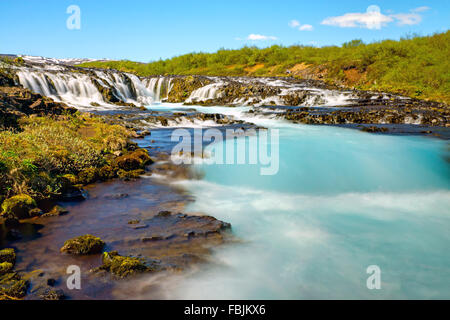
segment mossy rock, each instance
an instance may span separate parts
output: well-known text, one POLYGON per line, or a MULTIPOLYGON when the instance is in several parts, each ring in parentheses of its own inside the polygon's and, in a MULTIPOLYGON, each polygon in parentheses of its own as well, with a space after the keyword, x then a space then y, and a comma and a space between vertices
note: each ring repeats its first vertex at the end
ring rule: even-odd
POLYGON ((153 163, 153 161, 148 154, 147 150, 143 149, 138 149, 134 151, 127 154, 123 156, 117 157, 114 162, 118 168, 123 170, 128 171, 145 168, 145 165, 153 163))
POLYGON ((98 175, 100 180, 105 181, 112 179, 113 179, 118 176, 117 175, 116 168, 112 166, 107 165, 99 169, 98 175))
POLYGON ((138 170, 133 170, 129 171, 121 170, 118 171, 117 174, 119 178, 127 181, 130 180, 138 179, 141 175, 145 174, 145 170, 141 169, 136 169, 138 170))
POLYGON ((78 174, 78 182, 85 185, 88 184, 94 183, 98 178, 98 169, 96 168, 91 167, 83 170, 78 174))
POLYGON ((13 268, 14 267, 12 263, 8 262, 3 262, 1 263, 0 264, 0 275, 2 275, 11 272, 13 268))
POLYGON ((0 298, 2 298, 2 295, 6 295, 7 297, 16 298, 22 298, 26 295, 28 286, 28 282, 22 279, 18 274, 14 272, 10 272, 0 276, 0 298))
POLYGON ((7 199, 3 202, 1 207, 4 213, 11 213, 15 215, 19 219, 25 219, 30 218, 29 211, 37 207, 35 200, 28 195, 24 194, 20 194, 7 199))
POLYGON ((148 267, 142 259, 137 258, 133 257, 127 257, 119 255, 117 251, 113 251, 111 252, 104 252, 102 256, 103 265, 99 268, 110 272, 114 275, 118 277, 123 278, 140 273, 152 270, 148 267))
POLYGON ((78 237, 65 241, 64 246, 59 250, 63 252, 76 255, 81 255, 96 254, 102 251, 105 244, 100 238, 88 234, 83 236, 78 237))
POLYGON ((67 184, 64 186, 70 187, 77 184, 78 182, 77 176, 76 176, 73 174, 66 174, 62 176, 61 177, 61 181, 65 184, 67 184))

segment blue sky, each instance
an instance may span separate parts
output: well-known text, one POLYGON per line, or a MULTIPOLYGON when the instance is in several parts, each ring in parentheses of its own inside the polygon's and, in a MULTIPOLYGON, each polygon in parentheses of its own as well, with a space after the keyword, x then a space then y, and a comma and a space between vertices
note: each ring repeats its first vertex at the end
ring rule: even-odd
POLYGON ((0 53, 25 54, 61 58, 81 57, 94 58, 127 59, 145 62, 196 51, 212 52, 220 48, 239 48, 245 45, 255 45, 263 47, 275 44, 289 45, 298 44, 323 46, 339 44, 357 38, 369 42, 388 38, 397 39, 405 35, 415 33, 425 35, 448 30, 450 22, 450 1, 446 0, 351 0, 271 0, 229 0, 225 1, 211 0, 169 0, 126 1, 120 0, 99 1, 85 0, 47 0, 43 1, 23 0, 0 0, 0 26, 2 33, 0 40, 0 53), (65 25, 70 15, 65 12, 70 5, 77 5, 81 11, 81 29, 69 30, 65 25))

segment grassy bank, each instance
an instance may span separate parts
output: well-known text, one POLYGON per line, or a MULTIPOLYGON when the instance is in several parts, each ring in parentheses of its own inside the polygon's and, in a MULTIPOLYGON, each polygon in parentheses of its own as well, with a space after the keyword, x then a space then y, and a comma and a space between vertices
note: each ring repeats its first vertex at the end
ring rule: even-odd
POLYGON ((146 64, 128 61, 89 62, 80 66, 89 67, 110 68, 143 76, 167 74, 186 75, 190 74, 228 76, 285 76, 290 75, 301 78, 313 78, 365 90, 376 90, 394 92, 412 97, 450 103, 450 65, 448 57, 450 56, 450 31, 425 37, 404 38, 399 41, 387 40, 375 43, 365 44, 358 40, 346 43, 340 47, 336 46, 321 47, 299 46, 282 47, 277 45, 267 48, 245 47, 238 50, 220 50, 215 53, 193 53, 146 64))
POLYGON ((16 195, 25 194, 37 199, 55 198, 59 196, 65 187, 65 180, 76 180, 75 176, 91 168, 99 168, 107 164, 108 156, 115 151, 125 149, 130 133, 124 127, 105 124, 100 118, 92 117, 88 114, 76 114, 68 116, 60 116, 57 120, 46 117, 24 117, 20 119, 20 130, 10 130, 0 131, 0 200, 16 195))

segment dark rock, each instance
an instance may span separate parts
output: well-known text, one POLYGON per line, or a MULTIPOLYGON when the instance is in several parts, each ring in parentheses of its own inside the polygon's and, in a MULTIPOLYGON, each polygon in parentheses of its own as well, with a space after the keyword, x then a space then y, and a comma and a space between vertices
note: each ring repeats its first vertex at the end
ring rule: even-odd
POLYGON ((50 211, 42 215, 42 217, 49 217, 60 216, 68 213, 69 211, 66 209, 58 205, 55 205, 50 211))

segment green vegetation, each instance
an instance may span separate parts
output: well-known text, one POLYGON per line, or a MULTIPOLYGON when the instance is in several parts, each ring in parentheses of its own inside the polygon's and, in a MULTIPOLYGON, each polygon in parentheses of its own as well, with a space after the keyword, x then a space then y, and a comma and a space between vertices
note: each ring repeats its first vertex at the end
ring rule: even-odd
MULTIPOLYGON (((106 124, 101 118, 86 114, 76 114, 69 116, 60 116, 57 120, 47 117, 24 117, 19 120, 20 130, 12 130, 0 131, 0 201, 19 194, 22 198, 28 195, 35 199, 57 198, 70 185, 83 182, 78 180, 78 173, 95 168, 100 168, 108 164, 108 157, 113 158, 112 153, 126 148, 131 133, 122 126, 106 124)), ((6 207, 11 200, 6 200, 2 207, 6 213, 6 207)), ((29 207, 35 204, 33 200, 29 207)))
POLYGON ((86 255, 99 253, 102 251, 105 244, 100 238, 88 234, 83 236, 82 236, 65 241, 64 246, 59 251, 75 255, 86 255))
POLYGON ((103 265, 98 270, 105 270, 111 272, 116 277, 123 278, 143 272, 152 271, 152 269, 146 265, 143 259, 132 257, 127 257, 119 255, 117 251, 113 251, 109 252, 104 252, 102 257, 103 265))
POLYGON ((331 46, 319 48, 308 46, 295 46, 285 47, 276 45, 263 49, 248 46, 238 50, 220 50, 215 53, 193 53, 146 64, 128 61, 89 62, 79 65, 85 67, 111 68, 144 76, 167 74, 184 75, 197 74, 202 75, 235 76, 249 75, 254 76, 286 76, 289 70, 289 74, 299 78, 311 77, 359 89, 370 90, 388 91, 422 99, 428 99, 450 103, 450 67, 449 63, 450 49, 450 31, 425 37, 411 37, 403 38, 399 41, 388 40, 367 44, 359 40, 354 40, 341 46, 331 46))

